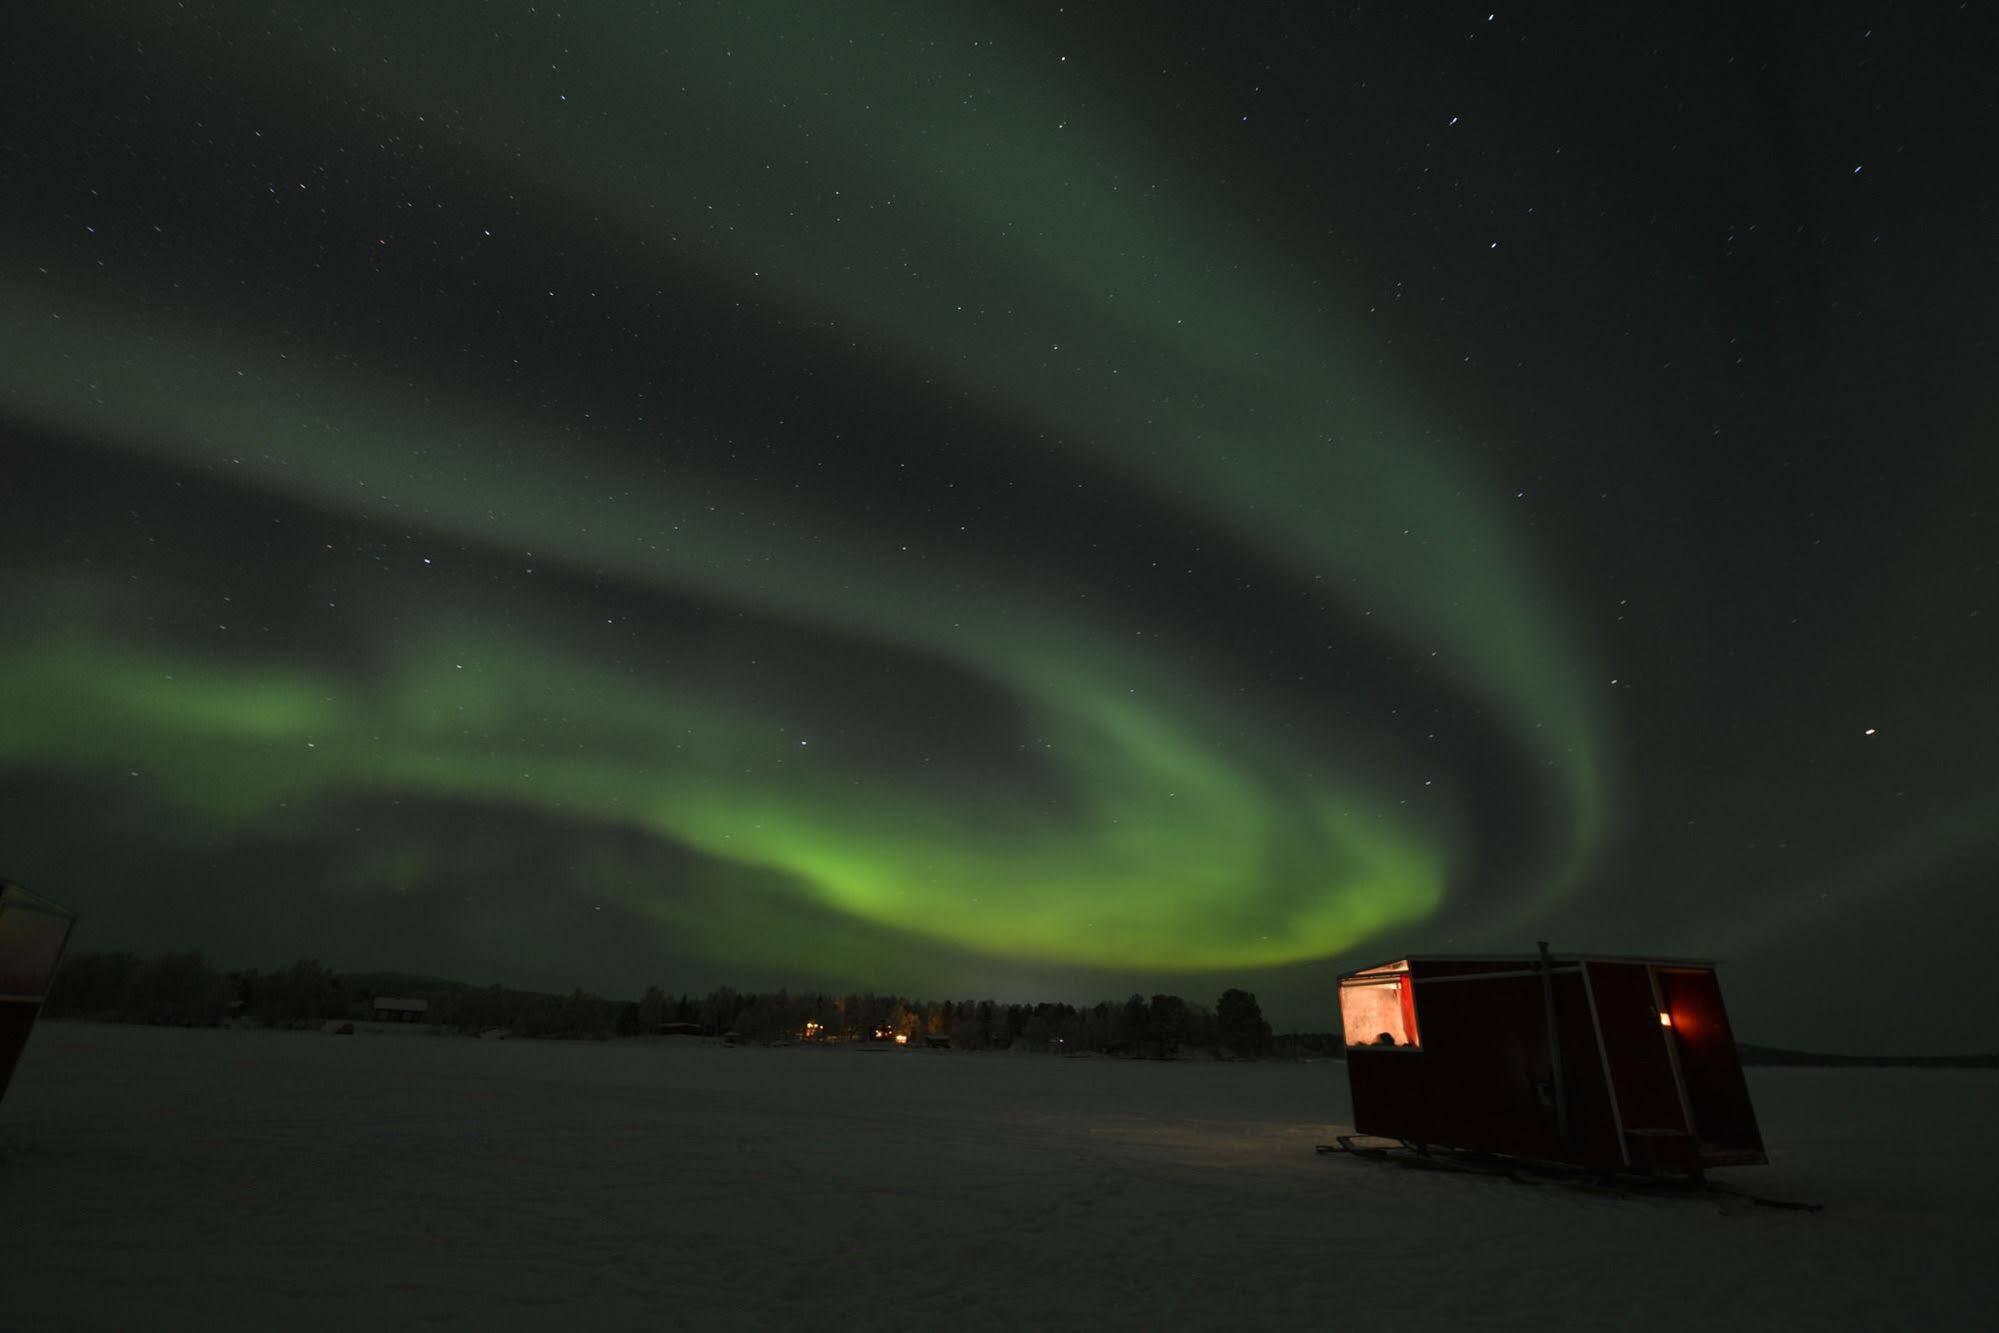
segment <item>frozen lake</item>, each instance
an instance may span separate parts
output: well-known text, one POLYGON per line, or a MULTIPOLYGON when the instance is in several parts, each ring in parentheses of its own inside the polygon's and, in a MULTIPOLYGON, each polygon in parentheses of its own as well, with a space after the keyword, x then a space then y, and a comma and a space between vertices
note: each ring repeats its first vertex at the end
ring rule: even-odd
POLYGON ((1999 1294, 1992 1251, 1999 1073, 1943 1070, 1751 1070, 1751 1084, 1774 1165, 1717 1174, 1753 1191, 1824 1203, 1823 1214, 1784 1213, 1703 1199, 1613 1196, 1314 1155, 1313 1145, 1348 1127, 1345 1070, 1339 1063, 1227 1065, 851 1049, 759 1049, 665 1042, 483 1042, 410 1033, 312 1034, 49 1023, 37 1030, 0 1113, 0 1207, 8 1221, 0 1326, 9 1329, 878 1329, 1327 1328, 1387 1319, 1404 1328, 1964 1327, 1999 1294))

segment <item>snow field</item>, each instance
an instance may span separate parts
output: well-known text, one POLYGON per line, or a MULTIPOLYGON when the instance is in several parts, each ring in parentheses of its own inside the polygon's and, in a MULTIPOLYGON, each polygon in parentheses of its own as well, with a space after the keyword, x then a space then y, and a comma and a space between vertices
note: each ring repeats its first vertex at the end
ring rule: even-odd
POLYGON ((1988 1071, 1753 1069, 1750 1074, 1773 1165, 1717 1174, 1745 1189, 1825 1203, 1824 1214, 1778 1212, 1710 1199, 1621 1197, 1314 1155, 1312 1146, 1349 1127, 1343 1064, 1222 1065, 844 1048, 738 1049, 680 1042, 483 1042, 404 1031, 327 1035, 52 1023, 38 1029, 0 1111, 0 1207, 9 1220, 0 1313, 5 1330, 217 1329, 1329 1329, 1395 1319, 1398 1328, 1927 1328, 1979 1326, 1999 1292, 1992 1255, 1999 1075, 1988 1071))

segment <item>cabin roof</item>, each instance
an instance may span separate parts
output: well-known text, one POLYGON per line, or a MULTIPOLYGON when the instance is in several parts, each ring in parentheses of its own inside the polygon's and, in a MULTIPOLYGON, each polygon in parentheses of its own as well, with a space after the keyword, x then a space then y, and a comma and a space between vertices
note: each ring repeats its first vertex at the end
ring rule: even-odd
POLYGON ((73 922, 77 917, 77 913, 49 899, 10 882, 0 880, 0 901, 9 909, 38 911, 65 918, 73 922))
MULTIPOLYGON (((1388 974, 1399 971, 1398 964, 1435 962, 1444 963, 1514 964, 1524 968, 1538 965, 1543 959, 1538 953, 1490 954, 1456 954, 1424 953, 1399 955, 1379 963, 1339 974, 1340 981, 1365 975, 1388 974)), ((1613 963, 1703 967, 1712 969, 1716 964, 1713 959, 1643 955, 1592 953, 1551 953, 1547 958, 1553 963, 1567 965, 1586 963, 1613 963)))

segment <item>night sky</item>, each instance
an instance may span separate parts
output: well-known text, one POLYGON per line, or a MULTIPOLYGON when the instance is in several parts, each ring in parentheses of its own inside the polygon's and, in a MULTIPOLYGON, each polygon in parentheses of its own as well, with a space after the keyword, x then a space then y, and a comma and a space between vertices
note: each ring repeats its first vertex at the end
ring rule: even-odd
POLYGON ((1331 1028, 1337 970, 1409 951, 1578 949, 1719 957, 1741 1036, 1815 1048, 1944 1051, 1999 1046, 1987 955, 1999 935, 1999 551, 1995 522, 1993 30, 1976 6, 1606 7, 805 4, 68 4, 12 6, 0 24, 0 536, 0 874, 81 910, 76 949, 200 947, 228 966, 322 961, 555 989, 831 987, 1032 1000, 1253 988, 1279 1027, 1331 1028))

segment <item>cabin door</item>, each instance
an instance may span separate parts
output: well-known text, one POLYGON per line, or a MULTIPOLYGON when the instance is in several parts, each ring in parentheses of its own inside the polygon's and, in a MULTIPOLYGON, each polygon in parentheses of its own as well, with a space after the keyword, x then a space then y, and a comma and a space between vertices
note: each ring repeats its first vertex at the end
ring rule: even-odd
POLYGON ((1760 1134, 1715 976, 1711 971, 1658 968, 1654 971, 1664 1011, 1670 1015, 1672 1039, 1695 1134, 1702 1144, 1724 1149, 1762 1151, 1760 1134))

